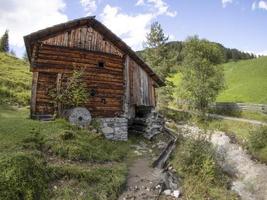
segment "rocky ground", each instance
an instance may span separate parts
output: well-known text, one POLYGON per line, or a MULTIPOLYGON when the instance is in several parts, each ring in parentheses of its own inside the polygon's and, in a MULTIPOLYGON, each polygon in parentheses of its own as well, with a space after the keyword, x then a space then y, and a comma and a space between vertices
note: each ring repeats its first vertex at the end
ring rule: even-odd
MULTIPOLYGON (((232 184, 232 190, 238 193, 242 200, 267 200, 267 167, 265 164, 261 164, 253 160, 249 154, 239 145, 231 142, 230 138, 223 132, 215 131, 207 138, 216 148, 218 155, 218 157, 223 158, 220 162, 220 164, 224 171, 234 177, 232 184)), ((177 126, 186 137, 197 137, 200 135, 204 135, 201 130, 197 127, 190 126, 184 125, 177 126)))

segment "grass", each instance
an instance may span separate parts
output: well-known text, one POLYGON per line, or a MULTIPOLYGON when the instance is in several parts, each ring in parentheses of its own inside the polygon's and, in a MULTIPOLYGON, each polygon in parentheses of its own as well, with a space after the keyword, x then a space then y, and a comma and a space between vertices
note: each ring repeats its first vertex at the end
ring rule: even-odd
POLYGON ((227 88, 218 96, 217 101, 220 102, 237 102, 256 103, 260 103, 264 104, 267 103, 267 80, 266 82, 267 74, 267 57, 260 57, 260 58, 249 60, 234 62, 227 63, 223 65, 225 70, 225 76, 227 88))
POLYGON ((28 199, 35 199, 37 193, 43 194, 44 199, 92 199, 97 200, 112 199, 116 199, 122 188, 125 183, 127 172, 126 161, 129 151, 130 142, 115 142, 104 139, 103 136, 71 126, 63 120, 58 120, 51 122, 43 122, 32 120, 28 118, 29 112, 28 108, 18 108, 0 105, 0 110, 0 153, 0 172, 0 180, 2 187, 0 187, 0 199, 19 199, 21 195, 28 199), (33 179, 26 179, 24 175, 25 170, 28 174, 36 170, 37 175, 32 174, 33 179), (48 187, 47 191, 38 190, 40 184, 44 189, 48 187), (20 159, 22 157, 23 162, 13 162, 12 157, 15 161, 20 159), (57 160, 49 161, 51 156, 57 160), (12 180, 18 184, 13 184, 16 190, 12 186, 12 180), (17 179, 22 179, 24 182, 17 181, 17 179), (16 172, 16 176, 11 174, 16 172), (58 187, 55 191, 54 186, 58 187), (39 171, 42 172, 40 176, 39 171), (37 189, 33 186, 36 185, 37 189))
POLYGON ((3 103, 7 104, 28 105, 30 97, 31 79, 31 74, 29 70, 29 64, 20 59, 17 58, 8 54, 0 52, 0 104, 4 104, 3 103))

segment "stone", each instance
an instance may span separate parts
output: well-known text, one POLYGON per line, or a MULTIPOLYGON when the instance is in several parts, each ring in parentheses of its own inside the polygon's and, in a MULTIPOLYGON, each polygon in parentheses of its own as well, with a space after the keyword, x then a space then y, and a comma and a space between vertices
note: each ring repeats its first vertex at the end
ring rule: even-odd
POLYGON ((164 189, 163 194, 169 196, 171 195, 171 190, 169 189, 165 190, 164 189))
POLYGON ((174 190, 172 194, 172 196, 175 196, 173 197, 178 198, 180 194, 180 191, 178 190, 174 190))
POLYGON ((75 125, 81 128, 85 128, 89 126, 91 122, 92 118, 90 113, 86 108, 82 107, 78 107, 71 109, 66 112, 67 113, 67 117, 70 123, 70 124, 75 125))
POLYGON ((104 133, 103 134, 107 135, 105 134, 111 134, 115 131, 111 128, 109 127, 105 127, 100 130, 104 133))
POLYGON ((128 139, 128 119, 124 118, 120 118, 116 117, 117 118, 101 118, 99 119, 100 123, 101 131, 107 139, 115 140, 116 141, 127 141, 128 139))

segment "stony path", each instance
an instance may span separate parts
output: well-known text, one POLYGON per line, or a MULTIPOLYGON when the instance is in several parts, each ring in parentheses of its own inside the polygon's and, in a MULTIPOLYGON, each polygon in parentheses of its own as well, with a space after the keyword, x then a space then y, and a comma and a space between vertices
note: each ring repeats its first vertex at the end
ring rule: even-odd
MULTIPOLYGON (((230 174, 235 177, 232 183, 232 190, 236 191, 240 196, 242 200, 267 200, 267 167, 265 164, 261 164, 257 162, 252 160, 250 155, 245 152, 240 145, 231 143, 230 139, 224 132, 216 131, 211 136, 210 140, 212 144, 214 144, 219 155, 223 156, 224 158, 223 162, 219 162, 224 171, 230 174)), ((189 136, 196 137, 202 132, 199 128, 185 125, 183 126, 178 126, 186 136, 191 137, 189 136)))

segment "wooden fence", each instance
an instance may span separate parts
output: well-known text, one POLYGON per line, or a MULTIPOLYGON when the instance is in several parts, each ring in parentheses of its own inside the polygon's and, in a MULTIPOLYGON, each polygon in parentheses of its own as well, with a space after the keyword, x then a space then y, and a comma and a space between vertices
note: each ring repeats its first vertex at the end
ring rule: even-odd
POLYGON ((210 107, 220 110, 244 110, 256 112, 261 112, 267 114, 267 104, 257 104, 241 103, 223 102, 218 102, 214 104, 210 107))

